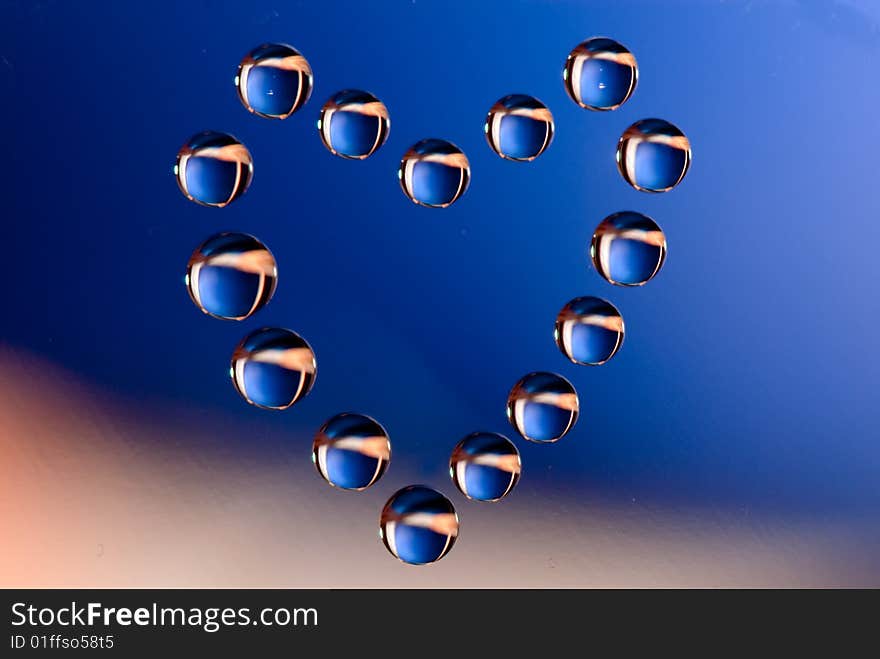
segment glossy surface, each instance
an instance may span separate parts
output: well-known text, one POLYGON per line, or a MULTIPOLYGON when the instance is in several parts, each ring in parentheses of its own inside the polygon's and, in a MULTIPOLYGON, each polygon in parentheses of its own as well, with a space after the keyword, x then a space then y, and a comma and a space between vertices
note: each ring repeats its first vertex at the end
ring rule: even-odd
POLYGON ((450 475, 455 485, 463 495, 472 500, 488 502, 496 502, 507 496, 513 489, 519 480, 521 472, 521 461, 519 452, 514 444, 503 435, 489 432, 475 432, 464 438, 453 450, 450 461, 450 475))
POLYGON ((343 158, 356 159, 364 159, 371 155, 385 143, 390 131, 390 120, 387 108, 381 101, 368 92, 357 90, 344 90, 333 95, 323 106, 317 126, 323 144, 330 152, 343 158))
POLYGON ((549 443, 556 442, 567 434, 576 423, 579 411, 579 402, 577 394, 572 384, 562 376, 546 372, 535 372, 527 375, 517 382, 510 392, 507 404, 507 415, 510 422, 521 436, 528 440, 539 443, 549 443))
POLYGON ((307 60, 294 48, 285 44, 272 43, 261 45, 247 54, 240 63, 234 81, 242 104, 251 112, 264 118, 285 119, 302 107, 308 100, 312 92, 313 82, 312 70, 307 60))
POLYGON ((638 69, 636 59, 627 48, 614 40, 597 36, 582 43, 572 50, 565 63, 563 70, 563 79, 568 96, 583 108, 598 111, 615 110, 628 100, 634 91, 638 80, 638 69))
POLYGON ((459 518, 452 503, 438 491, 422 485, 412 485, 399 490, 388 500, 381 513, 379 535, 389 552, 403 562, 415 565, 423 565, 438 561, 450 551, 459 534, 459 518))
POLYGON ((653 278, 661 269, 665 261, 667 249, 665 234, 653 219, 636 212, 626 211, 611 215, 600 223, 594 232, 590 246, 590 257, 597 272, 610 283, 621 286, 641 286, 653 278))
MULTIPOLYGON (((506 587, 880 587, 880 445, 877 259, 880 231, 876 162, 880 4, 874 0, 728 2, 354 2, 6 2, 0 3, 4 226, 2 355, 5 530, 0 583, 8 587, 506 587), (189 252, 211 233, 242 230, 264 240, 278 260, 280 282, 271 304, 243 323, 212 321, 191 305, 182 282, 189 252), (225 378, 228 355, 241 335, 268 323, 292 328, 309 340, 322 362, 316 390, 286 413, 264 414, 240 400, 225 378), (435 569, 405 569, 373 538, 380 507, 397 487, 428 479, 461 509, 463 539, 435 569), (361 496, 332 492, 315 473, 309 457, 313 433, 330 415, 353 407, 382 421, 392 435, 394 465, 361 496), (205 209, 183 199, 171 173, 177 147, 204 126, 232 132, 250 148, 257 168, 251 190, 225 210, 205 209), (667 233, 671 259, 645 291, 618 290, 585 269, 590 234, 604 216, 628 208, 652 216, 667 233), (271 38, 294 44, 314 67, 316 86, 308 105, 282 123, 253 117, 241 106, 231 79, 245 50, 271 38), (648 115, 673 120, 691 139, 695 161, 680 187, 658 198, 631 190, 612 163, 615 142, 629 124, 648 115), (618 111, 596 115, 568 100, 559 70, 573 45, 601 32, 631 47, 642 71, 636 92, 618 111), (579 388, 584 419, 556 446, 530 446, 498 421, 509 387, 521 374, 557 369, 579 388), (450 450, 465 433, 485 428, 506 434, 522 451, 524 474, 508 502, 480 505, 462 499, 445 474, 450 450), (447 212, 412 207, 394 183, 399 157, 411 143, 432 134, 454 140, 469 156, 474 184, 447 212), (340 162, 321 146, 314 123, 327 96, 346 86, 363 86, 387 103, 393 123, 388 143, 363 163, 340 162), (570 365, 552 343, 552 323, 563 302, 580 294, 606 297, 623 312, 628 336, 619 354, 598 370, 570 365), (486 146, 482 120, 495 98, 520 89, 546 102, 557 120, 555 141, 531 166, 504 162, 486 146), (420 441, 415 435, 434 417, 443 424, 420 441), (815 301, 832 299, 840 312, 821 312, 815 301), (519 57, 506 57, 513 42, 524 45, 519 57)), ((295 650, 323 631, 277 628, 295 650)), ((321 627, 346 622, 321 608, 321 627)), ((137 636, 118 645, 120 657, 132 652, 137 636)))
POLYGON ((619 139, 617 150, 617 160, 618 168, 624 180, 637 190, 648 192, 666 192, 677 186, 687 173, 691 162, 691 147, 688 139, 679 128, 664 120, 658 119, 646 119, 637 122, 628 128, 619 139))
POLYGON ((257 239, 250 235, 239 233, 220 233, 206 240, 194 251, 188 263, 185 281, 191 299, 203 312, 216 318, 230 320, 243 320, 265 306, 273 296, 277 281, 277 266, 272 253, 257 239))
POLYGON ((467 189, 470 179, 470 167, 467 157, 458 147, 448 141, 437 139, 427 139, 414 144, 404 155, 399 166, 398 177, 403 191, 410 200, 422 206, 437 208, 445 208, 460 198, 467 189))
POLYGON ((590 296, 574 298, 562 308, 557 317, 554 330, 554 338, 561 352, 573 363, 584 365, 602 365, 614 356, 623 344, 625 330, 623 319, 616 307, 606 300, 590 296))
POLYGON ((502 158, 517 161, 530 161, 542 154, 552 141, 554 132, 554 121, 551 113, 545 105, 533 97, 520 94, 514 94, 502 98, 490 108, 484 126, 484 130, 488 144, 502 158))
POLYGON ((204 131, 193 136, 182 146, 178 153, 174 171, 180 191, 190 200, 205 206, 223 207, 243 195, 250 185, 253 174, 253 159, 247 148, 234 137, 228 134, 214 131, 204 131))
POLYGON ((324 423, 313 440, 312 459, 319 473, 329 484, 341 489, 359 491, 366 489, 380 479, 388 467, 391 456, 391 444, 386 430, 375 420, 365 415, 353 413, 343 413, 334 416, 324 423))
POLYGON ((310 345, 299 335, 289 330, 278 328, 263 328, 250 333, 236 347, 231 360, 230 373, 235 388, 246 401, 260 408, 279 410, 288 408, 307 395, 314 384, 317 369, 315 355, 310 345))

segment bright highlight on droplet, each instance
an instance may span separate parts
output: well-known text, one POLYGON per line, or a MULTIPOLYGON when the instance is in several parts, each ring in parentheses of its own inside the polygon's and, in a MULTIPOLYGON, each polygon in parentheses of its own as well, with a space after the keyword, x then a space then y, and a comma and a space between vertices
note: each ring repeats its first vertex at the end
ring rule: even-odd
POLYGON ((247 402, 261 408, 277 410, 286 409, 307 395, 313 386, 316 375, 316 359, 311 346, 295 332, 280 328, 264 328, 255 331, 245 337, 235 349, 231 360, 230 373, 234 387, 247 402))
POLYGON ((302 107, 308 100, 311 94, 313 83, 312 69, 306 59, 294 48, 285 44, 270 43, 259 46, 247 54, 241 61, 235 78, 235 82, 241 102, 249 111, 264 118, 285 119, 302 107))
POLYGON ((563 70, 563 79, 567 93, 581 107, 596 111, 606 111, 615 110, 628 100, 635 89, 638 79, 638 68, 635 58, 628 49, 616 41, 601 36, 587 40, 573 49, 566 60, 563 70))
POLYGON ((488 502, 496 502, 507 496, 513 489, 519 480, 521 471, 521 459, 516 446, 508 439, 500 434, 488 432, 475 432, 464 438, 453 450, 450 461, 450 475, 455 485, 463 495, 472 500, 488 502))
POLYGON ((691 160, 691 147, 688 138, 673 124, 661 119, 646 119, 637 122, 627 129, 619 140, 617 150, 617 160, 618 168, 625 181, 637 190, 656 193, 669 191, 680 183, 688 171, 691 160))
POLYGON ((660 270, 665 262, 667 247, 665 234, 653 219, 642 214, 630 211, 626 211, 613 214, 602 221, 597 227, 593 235, 590 246, 590 256, 593 264, 599 274, 610 283, 621 286, 641 286, 653 278, 660 270))
POLYGON ((554 123, 552 115, 547 107, 537 99, 527 95, 513 94, 502 98, 491 107, 488 113, 484 129, 489 146, 502 158, 517 161, 530 161, 542 154, 552 141, 554 132, 554 123))
POLYGON ((180 190, 190 200, 205 206, 223 207, 239 197, 249 188, 253 174, 253 159, 247 148, 233 136, 215 131, 204 131, 191 137, 178 152, 174 169, 180 190))
POLYGON ((353 413, 342 413, 332 417, 318 431, 313 442, 312 459, 320 475, 332 486, 346 490, 361 491, 372 485, 381 478, 388 466, 391 456, 391 446, 388 433, 377 421, 365 415, 353 413))
POLYGON ((422 485, 412 485, 397 491, 388 501, 381 512, 380 523, 380 537, 390 553, 403 562, 415 565, 424 565, 438 561, 450 551, 459 534, 459 518, 452 503, 438 491, 422 485))
POLYGON ((547 443, 556 442, 568 433, 577 421, 579 408, 578 396, 572 384, 560 375, 544 372, 537 372, 526 375, 518 381, 509 394, 507 405, 507 417, 518 433, 528 440, 539 443, 547 443))
POLYGON ((398 177, 404 193, 414 202, 423 206, 435 208, 446 208, 462 196, 468 187, 470 179, 470 167, 467 157, 458 147, 447 141, 439 139, 425 139, 412 146, 403 156, 398 172, 398 177))
POLYGON ((230 320, 244 320, 266 305, 274 294, 277 280, 277 265, 272 253, 258 240, 252 236, 241 233, 220 233, 204 241, 191 255, 187 268, 186 282, 191 299, 203 312, 216 318, 230 320))
POLYGON ((573 363, 584 365, 602 365, 612 358, 621 347, 624 337, 624 324, 622 316, 615 306, 605 300, 596 297, 586 296, 573 299, 560 310, 555 323, 554 338, 561 352, 573 363))
POLYGON ((344 90, 333 95, 323 106, 317 126, 323 144, 332 154, 349 159, 364 159, 371 155, 383 145, 388 137, 390 129, 390 120, 387 108, 381 101, 368 92, 357 90, 344 90))

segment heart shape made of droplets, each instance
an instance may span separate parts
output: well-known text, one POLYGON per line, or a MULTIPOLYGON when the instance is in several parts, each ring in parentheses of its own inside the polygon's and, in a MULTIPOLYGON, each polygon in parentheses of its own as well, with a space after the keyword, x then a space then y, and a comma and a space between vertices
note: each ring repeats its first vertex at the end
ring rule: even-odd
MULTIPOLYGON (((270 250, 258 239, 245 233, 221 233, 208 238, 192 252, 185 281, 192 301, 210 317, 241 322, 270 302, 277 283, 277 264, 270 250)), ((260 328, 248 334, 233 351, 229 374, 238 393, 249 403, 267 410, 285 410, 310 393, 318 371, 314 351, 305 339, 287 328, 260 328)), ((387 502, 380 515, 380 537, 393 556, 408 564, 431 564, 446 555, 459 535, 459 517, 450 500, 433 488, 414 484, 397 491, 387 502)), ((392 455, 389 434, 378 421, 360 413, 334 414, 315 434, 311 455, 320 476, 334 488, 362 492, 384 475, 392 455)), ((249 150, 231 134, 206 130, 191 137, 179 151, 174 170, 181 192, 192 202, 221 209, 245 194, 253 177, 253 159, 249 150)), ((234 81, 242 105, 256 117, 283 120, 300 110, 312 96, 313 74, 307 59, 290 45, 274 43, 256 47, 241 60, 234 81)), ((660 271, 666 256, 666 237, 653 218, 626 210, 605 218, 595 229, 589 255, 597 272, 609 283, 620 286, 643 286, 660 271)), ((568 95, 577 105, 592 111, 614 111, 630 98, 638 82, 638 67, 632 52, 614 40, 596 36, 576 46, 565 61, 562 77, 568 95)), ((669 191, 682 181, 691 163, 690 142, 676 126, 660 119, 643 119, 625 130, 617 145, 617 166, 623 179, 635 190, 654 193, 669 191)), ((534 372, 521 377, 508 394, 507 416, 521 437, 536 443, 554 443, 566 435, 578 420, 579 399, 572 383, 553 372, 534 372)), ((323 145, 335 156, 364 161, 387 142, 391 124, 387 106, 368 91, 349 89, 334 93, 323 105, 316 125, 323 145)), ((470 183, 470 163, 462 150, 448 140, 429 138, 418 141, 403 153, 397 174, 402 191, 415 205, 444 209, 462 198, 470 183)), ((477 431, 462 439, 451 452, 449 471, 456 488, 471 501, 496 502, 508 496, 520 478, 521 458, 515 444, 501 434, 477 431)), ((626 331, 619 309, 604 299, 587 296, 573 299, 558 312, 553 335, 562 354, 574 364, 600 366, 619 352, 626 331)), ((514 162, 531 162, 551 145, 556 125, 548 107, 532 96, 511 93, 489 107, 483 129, 488 146, 500 157, 514 162)))

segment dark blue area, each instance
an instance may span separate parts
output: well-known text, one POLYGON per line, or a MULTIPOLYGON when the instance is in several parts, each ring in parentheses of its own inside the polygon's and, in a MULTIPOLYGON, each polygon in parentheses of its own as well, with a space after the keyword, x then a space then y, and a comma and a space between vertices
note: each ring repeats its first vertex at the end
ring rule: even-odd
MULTIPOLYGON (((879 87, 870 80, 880 58, 877 3, 849 2, 857 20, 834 20, 815 3, 423 2, 381 5, 350 1, 302 3, 205 1, 150 3, 6 2, 0 27, 0 111, 5 156, 0 163, 6 250, 0 268, 5 293, 1 343, 61 365, 86 381, 137 400, 145 415, 173 425, 169 401, 222 425, 227 418, 260 426, 261 433, 239 439, 237 450, 258 452, 283 445, 295 461, 309 459, 290 435, 309 436, 339 409, 366 409, 388 427, 398 460, 429 482, 448 487, 448 453, 459 438, 478 427, 506 432, 505 397, 517 377, 534 370, 559 370, 579 388, 584 416, 566 439, 548 447, 519 442, 528 481, 542 492, 603 495, 619 502, 665 501, 752 514, 785 508, 803 521, 875 514, 880 502, 880 417, 875 413, 880 364, 876 343, 880 304, 875 285, 880 206, 875 189, 879 87), (279 263, 276 298, 252 320, 226 324, 194 311, 181 278, 194 245, 220 230, 243 230, 267 241, 279 263), (229 355, 245 332, 265 324, 288 326, 310 339, 322 372, 314 392, 287 412, 272 413, 246 405, 228 382, 229 355), (630 207, 658 220, 672 247, 661 277, 640 289, 614 288, 589 268, 585 246, 601 218, 630 207), (231 80, 243 53, 268 40, 288 41, 304 54, 315 71, 316 96, 286 121, 262 120, 243 109, 231 80), (186 137, 209 127, 240 137, 255 157, 255 178, 248 193, 225 209, 200 207, 181 196, 171 168, 186 137), (695 158, 686 184, 660 196, 638 193, 622 180, 613 159, 617 139, 632 122, 655 115, 676 123, 692 142, 695 158), (624 107, 609 113, 586 112, 568 98, 559 73, 570 49, 594 34, 608 34, 631 48, 640 65, 639 87, 624 107), (388 107, 394 122, 388 144, 362 163, 330 157, 314 129, 322 100, 352 85, 373 91, 388 107), (420 208, 401 194, 395 172, 407 147, 432 134, 458 143, 471 161, 473 184, 460 200, 442 212, 420 208), (627 319, 627 347, 600 369, 570 364, 553 343, 554 316, 565 301, 581 295, 608 297, 627 319), (532 94, 550 107, 558 130, 552 148, 527 166, 501 160, 484 143, 486 108, 513 91, 532 94), (512 39, 527 44, 527 56, 507 57, 512 39), (815 301, 830 299, 841 312, 818 309, 815 301)), ((546 499, 535 498, 536 515, 546 512, 546 499)))

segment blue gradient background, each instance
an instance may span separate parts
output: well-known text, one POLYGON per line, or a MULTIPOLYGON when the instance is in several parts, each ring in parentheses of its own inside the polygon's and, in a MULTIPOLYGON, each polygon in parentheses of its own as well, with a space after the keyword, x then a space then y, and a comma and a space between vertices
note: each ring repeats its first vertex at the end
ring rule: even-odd
MULTIPOLYGON (((513 434, 504 414, 507 391, 527 371, 555 370, 575 383, 581 398, 581 417, 570 435, 552 447, 517 442, 533 491, 753 511, 785 518, 859 520, 858 532, 880 547, 880 428, 878 398, 876 252, 880 239, 876 171, 880 8, 869 2, 418 2, 0 3, 0 78, 4 255, 0 262, 5 307, 0 342, 72 370, 90 384, 136 401, 148 414, 181 405, 202 420, 231 419, 252 430, 223 447, 246 455, 282 449, 296 463, 309 461, 310 434, 335 413, 352 409, 376 417, 391 433, 395 456, 380 498, 408 483, 394 480, 394 463, 449 494, 448 453, 463 436, 478 429, 513 434), (219 322, 195 310, 182 283, 188 256, 203 239, 221 230, 245 231, 262 239, 279 260, 279 285, 270 306, 243 323, 219 322), (246 406, 228 381, 229 355, 243 334, 264 325, 287 326, 307 339, 317 352, 318 376, 313 392, 288 412, 273 413, 246 406), (255 159, 254 180, 246 196, 224 209, 202 208, 182 198, 171 172, 176 151, 191 134, 206 129, 229 131, 247 144, 255 159), (283 123, 256 118, 241 107, 232 82, 238 60, 252 47, 270 40, 287 41, 307 57, 316 75, 312 99, 283 123), (668 236, 669 254, 662 272, 641 290, 612 287, 590 269, 587 251, 592 230, 603 217, 620 210, 642 211, 657 220, 668 236), (623 182, 613 161, 617 138, 631 122, 656 115, 677 124, 692 141, 694 162, 681 186, 662 196, 635 192, 623 182), (590 35, 610 35, 630 47, 640 63, 640 82, 631 100, 614 113, 588 113, 566 97, 560 74, 568 50, 590 35), (321 105, 333 92, 350 87, 367 89, 387 104, 392 120, 389 142, 363 163, 335 158, 322 146, 315 125, 321 105), (406 147, 427 136, 448 139, 464 149, 472 165, 471 189, 446 211, 416 207, 400 191, 395 170, 406 147), (553 343, 554 316, 567 300, 584 294, 608 298, 624 315, 628 334, 620 353, 603 368, 577 367, 566 360, 553 343), (509 93, 530 93, 548 105, 556 120, 556 138, 544 154, 531 164, 504 162, 489 149, 481 128, 491 103, 509 93)), ((552 514, 535 495, 530 503, 538 515, 552 514)))

